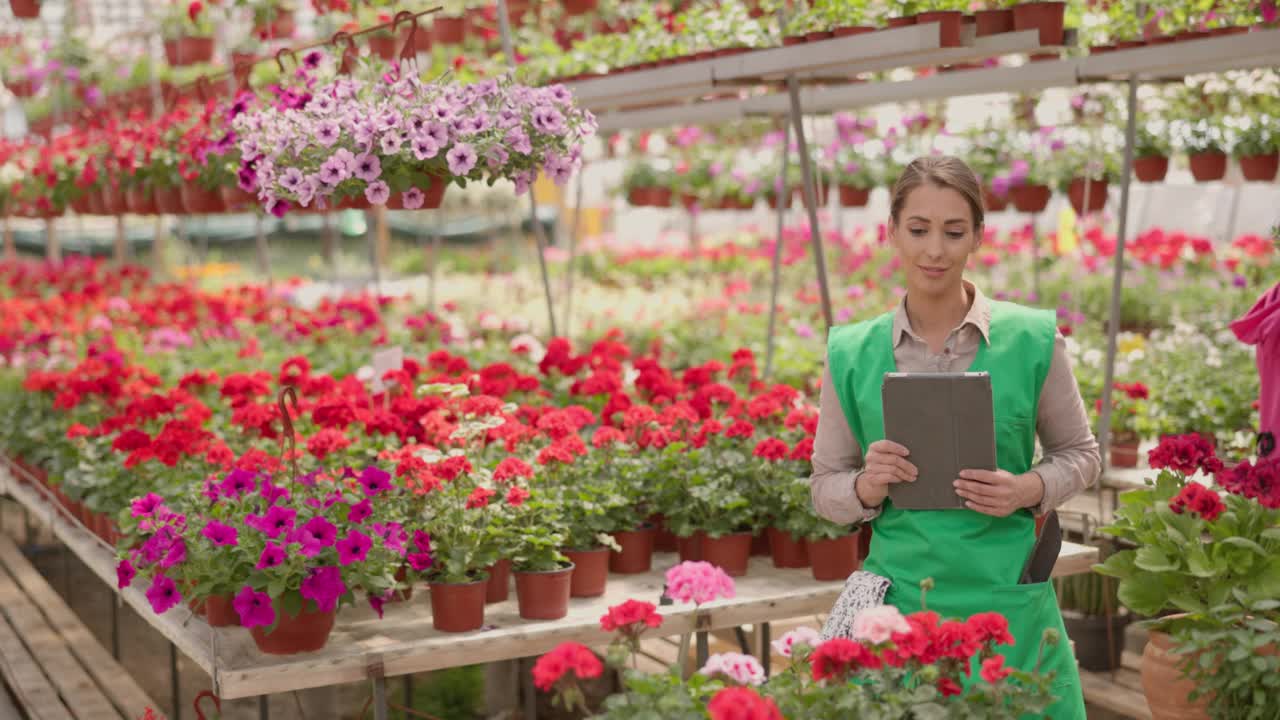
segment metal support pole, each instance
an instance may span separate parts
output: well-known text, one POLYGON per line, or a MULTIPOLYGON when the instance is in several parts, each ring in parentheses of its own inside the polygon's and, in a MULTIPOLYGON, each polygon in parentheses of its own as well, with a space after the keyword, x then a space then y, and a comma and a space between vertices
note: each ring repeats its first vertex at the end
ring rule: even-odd
POLYGON ((566 338, 571 337, 574 275, 576 267, 578 243, 580 237, 585 167, 580 170, 576 179, 575 200, 572 228, 569 240, 569 256, 566 269, 565 290, 564 331, 566 338))
POLYGON ((428 309, 434 312, 436 307, 436 301, 438 278, 438 271, 440 248, 440 232, 434 232, 431 238, 430 275, 430 279, 428 299, 428 309))
POLYGON ((327 211, 322 214, 322 248, 323 258, 330 272, 330 282, 337 282, 336 240, 331 213, 327 211))
POLYGON ((258 710, 259 720, 269 720, 269 695, 260 695, 258 698, 258 710))
POLYGON ((367 211, 366 218, 366 237, 373 278, 374 287, 377 294, 381 296, 381 274, 377 254, 374 217, 372 211, 367 211))
POLYGON ((1039 213, 1034 213, 1031 217, 1032 270, 1033 290, 1037 302, 1039 301, 1040 291, 1040 274, 1039 270, 1040 260, 1040 242, 1038 226, 1039 213))
POLYGON ((2 228, 0 232, 3 236, 4 259, 7 261, 13 261, 17 259, 17 254, 16 245, 13 232, 7 214, 0 221, 2 228))
POLYGON ((170 641, 169 648, 170 686, 172 705, 172 720, 180 720, 181 714, 180 682, 177 664, 178 662, 176 646, 170 641))
POLYGON ((413 709, 414 687, 412 674, 406 674, 404 677, 404 696, 403 703, 405 708, 409 709, 413 709))
POLYGON ((123 266, 126 261, 126 241, 124 220, 124 216, 116 216, 113 252, 113 259, 117 266, 123 266))
POLYGON ((373 678, 373 696, 374 716, 375 720, 387 720, 388 716, 388 706, 386 682, 385 676, 380 673, 373 678))
POLYGON ((760 651, 760 660, 764 669, 765 677, 768 678, 771 674, 771 625, 768 621, 761 623, 761 631, 760 636, 761 640, 760 651))
POLYGON ((45 219, 46 243, 46 256, 49 261, 54 262, 60 262, 62 253, 54 219, 45 219))
MULTIPOLYGON (((1128 80, 1127 119, 1124 159, 1121 188, 1119 225, 1117 234, 1108 327, 1108 339, 1101 407, 1097 432, 1100 448, 1102 468, 1107 469, 1110 438, 1110 421, 1112 413, 1112 401, 1121 297, 1123 285, 1124 259, 1136 130, 1138 78, 1132 74, 1128 80)), ((1105 494, 1099 492, 1099 518, 1106 517, 1103 506, 1105 494)))
POLYGON ((1232 199, 1231 206, 1226 227, 1225 235, 1222 239, 1224 243, 1229 243, 1234 240, 1237 223, 1240 201, 1243 189, 1243 184, 1236 184, 1232 189, 1232 199))
MULTIPOLYGON (((538 217, 538 206, 533 187, 529 188, 530 217, 537 246, 540 271, 547 308, 549 330, 552 337, 558 336, 556 318, 554 309, 549 276, 545 255, 547 240, 544 236, 543 229, 538 217)), ((514 49, 506 0, 497 0, 497 12, 504 55, 510 68, 515 69, 514 49)))
MULTIPOLYGON (((776 337, 776 326, 780 280, 780 270, 784 240, 785 213, 786 203, 779 197, 777 216, 777 229, 775 245, 771 266, 771 290, 766 347, 764 377, 767 381, 771 376, 776 337)), ((789 169, 790 155, 789 149, 790 139, 790 125, 784 125, 784 136, 782 146, 782 159, 779 180, 783 188, 786 189, 786 180, 789 169)))
POLYGON ((813 166, 805 136, 801 111, 798 82, 794 75, 789 75, 787 81, 791 110, 791 121, 796 134, 803 184, 805 203, 809 218, 811 237, 817 270, 824 321, 828 330, 834 325, 832 310, 816 204, 816 187, 813 166))
POLYGON ((268 290, 272 289, 272 271, 269 253, 268 241, 264 229, 264 219, 261 213, 255 214, 255 242, 258 259, 259 269, 266 279, 268 290))

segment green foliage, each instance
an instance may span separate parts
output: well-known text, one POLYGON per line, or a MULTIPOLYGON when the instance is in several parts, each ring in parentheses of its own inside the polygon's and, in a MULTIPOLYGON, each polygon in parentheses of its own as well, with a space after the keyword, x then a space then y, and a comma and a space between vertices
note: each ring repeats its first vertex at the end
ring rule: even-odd
POLYGON ((1232 149, 1232 156, 1239 157, 1261 156, 1274 153, 1280 150, 1280 118, 1263 116, 1250 118, 1250 124, 1237 132, 1235 136, 1235 143, 1232 149))
POLYGON ((1280 600, 1272 599, 1255 601, 1250 606, 1222 614, 1212 626, 1189 623, 1176 628, 1172 634, 1180 658, 1179 669, 1194 681, 1195 689, 1188 699, 1194 701, 1207 697, 1209 715, 1216 720, 1265 720, 1276 717, 1280 704, 1280 624, 1276 620, 1280 600))
MULTIPOLYGON (((414 699, 413 706, 416 711, 451 720, 471 720, 482 716, 485 690, 485 665, 470 665, 431 672, 427 674, 414 676, 414 699)), ((415 716, 405 716, 405 720, 409 720, 415 716)), ((396 711, 391 711, 394 718, 396 711)))

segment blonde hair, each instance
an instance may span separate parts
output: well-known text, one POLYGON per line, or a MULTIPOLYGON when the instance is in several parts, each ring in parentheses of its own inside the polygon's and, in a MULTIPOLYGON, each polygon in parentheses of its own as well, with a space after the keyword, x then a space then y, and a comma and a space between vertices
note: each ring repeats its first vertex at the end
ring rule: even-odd
POLYGON ((890 214, 894 223, 898 222, 901 210, 909 194, 914 190, 927 182, 938 187, 951 189, 960 193, 969 205, 973 216, 973 226, 975 230, 984 223, 984 209, 980 183, 971 168, 956 156, 920 156, 907 165, 892 188, 890 214))

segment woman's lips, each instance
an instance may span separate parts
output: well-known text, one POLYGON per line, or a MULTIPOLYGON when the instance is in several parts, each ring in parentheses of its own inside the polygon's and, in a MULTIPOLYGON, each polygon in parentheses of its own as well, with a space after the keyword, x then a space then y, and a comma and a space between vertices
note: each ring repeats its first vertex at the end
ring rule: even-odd
POLYGON ((933 278, 943 277, 948 269, 944 268, 938 268, 926 266, 917 266, 926 276, 933 278))

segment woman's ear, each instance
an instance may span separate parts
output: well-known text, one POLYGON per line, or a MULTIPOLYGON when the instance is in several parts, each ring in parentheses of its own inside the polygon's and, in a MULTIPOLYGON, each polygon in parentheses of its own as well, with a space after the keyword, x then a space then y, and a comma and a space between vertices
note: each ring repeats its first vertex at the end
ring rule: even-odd
POLYGON ((975 233, 974 252, 982 245, 985 234, 985 227, 981 222, 975 226, 975 233))

